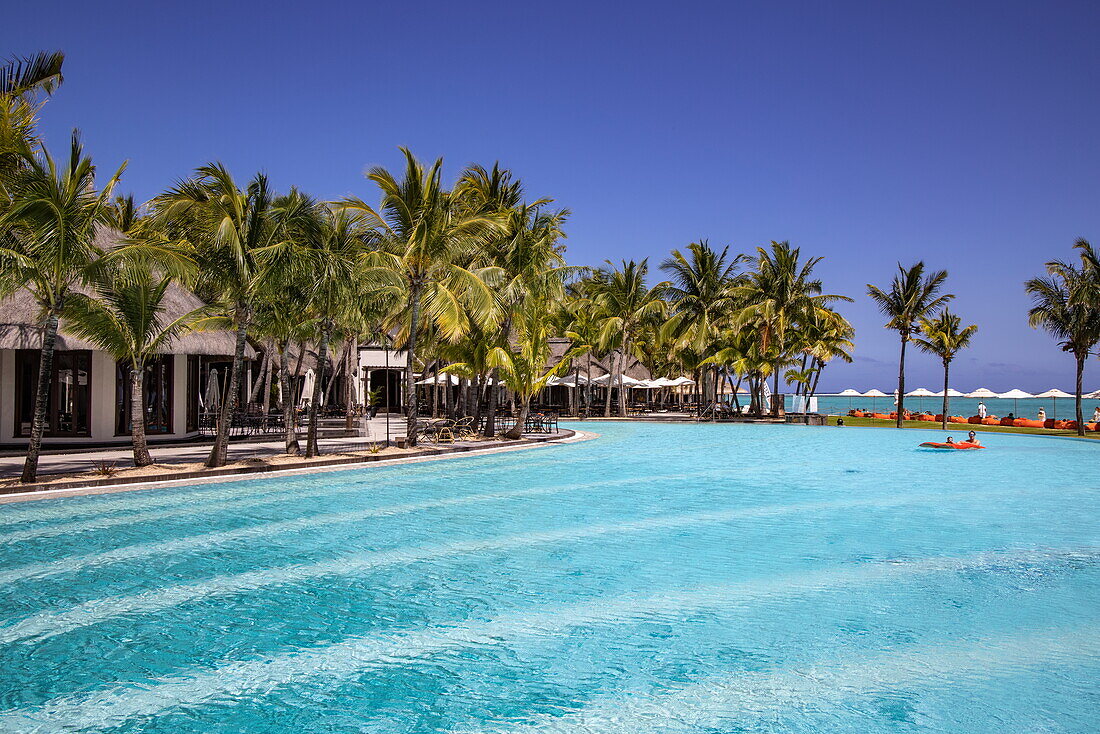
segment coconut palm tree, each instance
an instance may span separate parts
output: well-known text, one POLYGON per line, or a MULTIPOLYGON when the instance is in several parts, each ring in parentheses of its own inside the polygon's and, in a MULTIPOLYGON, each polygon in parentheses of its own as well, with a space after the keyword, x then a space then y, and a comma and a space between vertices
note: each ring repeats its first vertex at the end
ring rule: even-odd
POLYGON ((89 281, 98 261, 104 253, 95 243, 96 232, 111 221, 110 197, 124 169, 125 164, 97 190, 95 183, 95 170, 90 157, 85 155, 78 136, 73 134, 68 159, 63 168, 43 147, 38 154, 23 155, 18 166, 8 172, 4 182, 9 199, 0 216, 0 295, 7 295, 23 287, 27 287, 42 310, 42 344, 31 433, 21 481, 27 483, 35 481, 47 415, 47 404, 58 325, 74 286, 89 281))
POLYGON ((441 180, 442 158, 427 169, 408 149, 401 148, 405 161, 405 171, 400 180, 385 168, 373 167, 366 177, 379 187, 382 196, 381 205, 374 207, 357 198, 346 198, 342 205, 364 215, 376 229, 383 242, 383 250, 372 253, 365 276, 375 281, 379 290, 403 291, 406 306, 402 317, 407 364, 405 378, 406 433, 409 444, 415 446, 418 411, 419 407, 414 377, 418 355, 418 338, 425 313, 435 321, 443 338, 458 338, 471 317, 487 321, 496 312, 492 289, 477 273, 455 263, 472 246, 479 246, 502 228, 498 217, 471 211, 460 198, 444 188, 441 180))
POLYGON ((779 396, 779 380, 783 366, 794 362, 794 336, 803 325, 815 319, 818 312, 837 301, 850 300, 843 296, 823 294, 822 282, 813 275, 813 269, 823 259, 819 256, 802 261, 800 248, 791 247, 790 243, 772 241, 769 248, 758 247, 754 267, 747 275, 745 284, 735 290, 744 303, 736 318, 737 325, 754 324, 759 340, 759 352, 772 361, 771 373, 774 380, 773 394, 779 396))
POLYGON ((951 362, 961 350, 968 347, 978 327, 972 324, 964 327, 960 324, 962 319, 945 308, 940 314, 933 318, 921 318, 919 322, 919 332, 922 336, 913 338, 914 344, 924 352, 938 356, 943 364, 944 372, 942 413, 941 417, 943 430, 947 429, 949 402, 949 371, 951 362))
POLYGON ((1084 426, 1082 406, 1082 382, 1085 361, 1100 341, 1100 305, 1095 297, 1096 291, 1095 253, 1085 240, 1076 244, 1081 251, 1082 263, 1078 265, 1058 260, 1047 263, 1048 276, 1029 279, 1024 287, 1034 303, 1029 311, 1029 323, 1034 328, 1043 328, 1057 340, 1063 351, 1071 353, 1075 360, 1075 413, 1078 435, 1084 436, 1084 426))
POLYGON ((278 290, 270 289, 256 303, 251 332, 265 339, 275 351, 273 357, 277 359, 276 376, 284 424, 284 451, 289 456, 295 456, 301 453, 296 424, 296 402, 292 382, 292 348, 296 348, 299 357, 304 353, 306 344, 314 339, 315 324, 307 318, 308 298, 305 292, 309 284, 284 284, 278 290))
POLYGON ((824 367, 832 360, 839 359, 848 363, 852 362, 851 352, 854 347, 854 328, 844 317, 832 309, 824 308, 815 310, 801 327, 797 338, 802 354, 802 369, 812 377, 804 386, 803 393, 807 398, 815 394, 824 367))
MULTIPOLYGON (((349 317, 348 312, 355 309, 362 294, 356 287, 358 273, 365 267, 368 244, 372 241, 373 231, 366 225, 364 216, 345 207, 331 207, 295 190, 275 200, 270 212, 276 235, 274 242, 256 250, 256 257, 262 268, 263 282, 276 289, 300 287, 305 300, 305 317, 316 321, 319 332, 317 355, 318 365, 327 364, 329 347, 336 327, 349 317)), ((318 454, 318 414, 322 392, 322 380, 317 378, 309 408, 309 421, 307 431, 306 458, 318 454)))
POLYGON ((610 261, 606 261, 607 268, 598 269, 592 279, 591 288, 593 300, 604 315, 601 325, 600 340, 606 351, 611 352, 607 400, 605 407, 605 417, 610 417, 610 395, 613 381, 618 379, 618 388, 620 415, 625 417, 626 411, 622 374, 627 367, 636 338, 644 322, 665 316, 669 306, 663 296, 670 282, 664 281, 648 287, 645 282, 648 274, 648 258, 638 262, 624 260, 618 268, 610 261), (617 346, 623 363, 616 368, 613 350, 617 346))
MULTIPOLYGON (((583 417, 587 418, 591 409, 592 395, 592 373, 593 359, 602 356, 598 350, 602 319, 598 307, 591 299, 580 296, 573 296, 564 301, 562 318, 564 322, 563 335, 571 340, 573 346, 583 346, 584 392, 584 408, 583 417)), ((579 377, 582 364, 578 363, 575 372, 575 377, 579 377)), ((581 414, 579 397, 576 401, 578 418, 581 414)), ((574 380, 579 386, 581 380, 574 380)))
MULTIPOLYGON (((672 307, 672 315, 662 324, 659 335, 673 350, 688 349, 697 354, 710 354, 714 352, 714 341, 738 302, 734 287, 741 279, 741 265, 749 259, 743 255, 730 256, 728 246, 719 251, 714 250, 705 239, 688 245, 686 254, 674 249, 669 257, 659 267, 670 276, 671 284, 665 294, 672 307)), ((713 368, 714 378, 712 387, 717 387, 719 369, 717 365, 713 368)), ((704 384, 702 392, 709 397, 711 393, 704 384)))
POLYGON ((172 343, 180 334, 197 323, 207 313, 205 308, 193 309, 170 320, 165 315, 167 297, 172 281, 171 277, 154 274, 142 260, 106 267, 95 274, 94 297, 78 292, 71 294, 65 318, 67 330, 93 343, 129 368, 131 384, 131 431, 135 466, 146 466, 152 462, 146 441, 144 387, 146 367, 155 356, 169 351, 172 343))
POLYGON ((63 82, 62 69, 65 57, 61 51, 42 51, 28 56, 11 58, 0 64, 0 97, 16 97, 40 91, 50 94, 63 82))
POLYGON ((22 166, 24 157, 31 155, 38 142, 36 130, 36 116, 42 104, 36 98, 50 95, 63 81, 62 70, 64 54, 60 52, 47 52, 43 51, 24 57, 14 57, 0 63, 0 203, 4 200, 2 179, 15 169, 22 166))
POLYGON ((905 366, 906 346, 914 334, 919 332, 920 319, 924 318, 946 306, 954 295, 941 293, 947 276, 944 270, 926 273, 924 262, 919 262, 906 269, 899 262, 898 270, 888 290, 883 290, 876 286, 867 284, 868 294, 888 320, 884 327, 895 330, 899 333, 901 344, 899 366, 896 427, 902 428, 904 424, 905 366))
MULTIPOLYGON (((560 376, 569 365, 571 360, 583 351, 583 346, 574 346, 551 368, 546 367, 551 355, 549 340, 552 326, 550 303, 544 299, 531 298, 526 300, 523 306, 515 315, 515 332, 514 343, 495 346, 489 352, 488 363, 499 370, 505 383, 515 394, 517 401, 517 412, 514 426, 504 434, 505 438, 513 440, 521 438, 533 396, 546 387, 551 377, 560 376)), ((469 365, 455 364, 447 366, 447 370, 459 372, 470 369, 469 365)))
POLYGON ((257 252, 275 242, 276 231, 271 222, 273 198, 266 176, 258 174, 241 190, 224 164, 216 162, 198 168, 193 176, 155 198, 153 202, 155 221, 166 235, 186 243, 189 254, 199 265, 196 292, 206 302, 216 306, 236 331, 236 341, 226 399, 218 413, 214 443, 206 463, 207 467, 219 467, 226 463, 229 433, 233 412, 237 405, 247 337, 258 299, 263 290, 264 270, 256 260, 257 252))

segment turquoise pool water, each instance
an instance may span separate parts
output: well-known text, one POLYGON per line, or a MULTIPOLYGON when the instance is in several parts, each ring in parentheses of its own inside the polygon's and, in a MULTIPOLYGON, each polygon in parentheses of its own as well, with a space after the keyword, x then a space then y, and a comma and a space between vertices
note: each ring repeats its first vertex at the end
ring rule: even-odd
POLYGON ((18 732, 614 732, 953 732, 1094 732, 1100 729, 1100 444, 989 434, 985 452, 933 453, 913 448, 932 433, 878 429, 589 423, 599 441, 424 464, 0 506, 0 730, 18 732))

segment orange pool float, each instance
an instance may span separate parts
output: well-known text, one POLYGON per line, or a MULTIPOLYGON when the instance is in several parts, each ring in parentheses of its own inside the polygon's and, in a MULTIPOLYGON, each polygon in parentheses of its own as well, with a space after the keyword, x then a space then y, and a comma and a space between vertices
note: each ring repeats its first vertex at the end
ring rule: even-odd
POLYGON ((983 446, 967 442, 950 443, 930 442, 924 442, 918 445, 921 448, 926 448, 946 450, 956 450, 979 449, 986 448, 983 446))

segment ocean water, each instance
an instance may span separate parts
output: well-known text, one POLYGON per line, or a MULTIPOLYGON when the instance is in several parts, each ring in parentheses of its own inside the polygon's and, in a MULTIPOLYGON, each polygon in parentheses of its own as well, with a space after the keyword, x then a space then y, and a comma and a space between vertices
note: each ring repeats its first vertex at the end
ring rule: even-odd
MULTIPOLYGON (((1036 419, 1039 408, 1045 408, 1047 418, 1074 420, 1075 408, 1073 398, 1056 400, 1032 398, 1016 400, 992 398, 983 401, 965 398, 950 398, 949 414, 967 417, 978 414, 977 406, 980 401, 986 403, 988 414, 1003 417, 1013 411, 1018 418, 1036 419)), ((818 397, 818 410, 822 413, 832 415, 846 415, 850 409, 872 410, 889 414, 895 407, 892 396, 883 398, 851 398, 825 395, 818 397)), ((906 397, 905 402, 906 409, 912 411, 922 410, 937 415, 942 408, 942 398, 924 398, 906 397)), ((1082 403, 1083 416, 1086 421, 1090 421, 1096 408, 1100 406, 1100 400, 1084 399, 1082 403)), ((787 408, 791 409, 793 401, 788 397, 787 408)))
POLYGON ((790 732, 1094 732, 1100 730, 1100 445, 1076 440, 989 435, 983 451, 932 452, 915 448, 941 432, 755 425, 592 424, 581 427, 601 433, 599 440, 449 461, 0 506, 0 732, 80 732, 663 733, 790 732))

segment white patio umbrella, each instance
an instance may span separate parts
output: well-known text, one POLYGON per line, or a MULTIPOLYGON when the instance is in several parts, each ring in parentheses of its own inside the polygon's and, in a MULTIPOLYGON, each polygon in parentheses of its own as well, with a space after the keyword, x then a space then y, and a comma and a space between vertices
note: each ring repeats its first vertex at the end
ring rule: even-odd
POLYGON ((217 368, 213 368, 209 371, 206 392, 206 406, 208 411, 215 412, 220 408, 220 402, 221 394, 219 382, 219 377, 217 368))
POLYGON ((677 386, 692 385, 696 384, 694 380, 685 376, 681 376, 669 381, 670 386, 677 386))
POLYGON ((1072 398, 1075 396, 1055 388, 1053 388, 1034 396, 1038 398, 1048 398, 1052 400, 1053 408, 1052 407, 1053 419, 1057 420, 1057 415, 1056 402, 1058 398, 1072 398))
POLYGON ((974 399, 986 399, 997 398, 998 394, 984 387, 965 394, 964 397, 974 399))
MULTIPOLYGON (((947 393, 947 397, 965 397, 965 394, 957 390, 948 387, 947 393)), ((945 391, 941 390, 934 393, 934 397, 943 397, 945 391)))
POLYGON ((888 397, 887 394, 877 389, 872 389, 862 394, 865 397, 872 397, 872 412, 875 412, 876 399, 880 397, 888 397))
POLYGON ((442 373, 437 376, 428 377, 414 383, 416 385, 420 385, 449 384, 453 386, 458 385, 461 380, 455 375, 447 373, 442 373))
POLYGON ((857 396, 862 397, 862 394, 858 391, 852 388, 848 388, 838 393, 838 396, 845 396, 849 397, 849 410, 852 406, 851 398, 857 396))
POLYGON ((919 407, 923 413, 923 398, 928 397, 935 397, 937 394, 925 388, 921 387, 909 392, 905 393, 905 397, 916 397, 920 398, 919 407))
POLYGON ((1023 399, 1035 397, 1035 396, 1019 389, 1014 389, 996 396, 1003 399, 1013 399, 1014 403, 1014 407, 1013 414, 1018 418, 1017 401, 1019 399, 1023 399))
MULTIPOLYGON (((621 377, 621 383, 623 387, 638 387, 643 385, 643 382, 635 379, 623 374, 621 377)), ((606 385, 612 376, 610 374, 606 374, 591 380, 592 384, 597 385, 606 385)), ((616 375, 612 386, 617 386, 620 382, 620 377, 616 375)))

